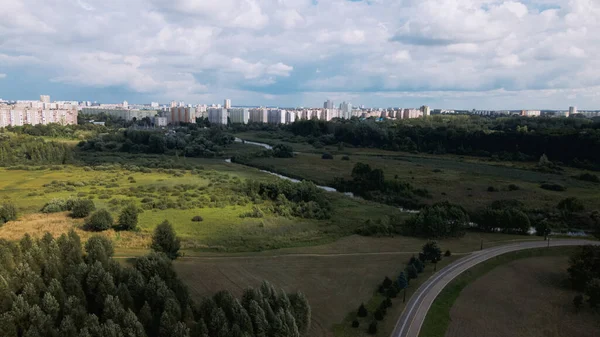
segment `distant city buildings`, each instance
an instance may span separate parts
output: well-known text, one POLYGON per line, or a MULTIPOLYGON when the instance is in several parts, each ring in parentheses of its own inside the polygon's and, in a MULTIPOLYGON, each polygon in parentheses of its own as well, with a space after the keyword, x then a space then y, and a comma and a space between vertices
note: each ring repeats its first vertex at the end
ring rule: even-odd
POLYGON ((249 109, 249 121, 253 123, 267 123, 268 119, 268 110, 265 108, 256 108, 252 109, 249 109))
POLYGON ((541 111, 539 110, 521 110, 520 116, 530 117, 538 117, 541 115, 541 111))
POLYGON ((422 114, 422 116, 430 116, 430 107, 425 105, 421 106, 420 110, 422 114))
POLYGON ((167 117, 169 125, 170 124, 191 123, 195 123, 195 112, 193 113, 191 112, 191 108, 187 107, 171 107, 170 113, 167 117))
POLYGON ((567 114, 566 113, 566 117, 569 117, 570 115, 574 115, 578 113, 577 111, 577 107, 573 106, 571 106, 570 108, 569 106, 569 110, 567 114))
POLYGON ((227 110, 224 108, 214 108, 212 107, 207 109, 209 122, 212 124, 223 125, 227 125, 227 121, 228 115, 227 110))
POLYGON ((228 110, 230 121, 233 124, 247 124, 249 121, 250 117, 250 113, 249 109, 245 108, 230 108, 228 110))
POLYGON ((345 119, 350 119, 352 116, 352 105, 351 103, 343 102, 340 106, 340 114, 341 112, 340 118, 345 119))
POLYGON ((229 99, 225 99, 224 102, 224 108, 227 109, 231 109, 231 100, 229 99))
POLYGON ((333 109, 334 107, 334 103, 330 100, 328 100, 324 102, 323 109, 333 109))
POLYGON ((78 106, 77 102, 59 102, 51 103, 50 96, 44 95, 40 95, 40 101, 18 101, 13 104, 0 104, 0 127, 31 125, 58 123, 64 125, 73 124, 77 124, 78 110, 78 106))

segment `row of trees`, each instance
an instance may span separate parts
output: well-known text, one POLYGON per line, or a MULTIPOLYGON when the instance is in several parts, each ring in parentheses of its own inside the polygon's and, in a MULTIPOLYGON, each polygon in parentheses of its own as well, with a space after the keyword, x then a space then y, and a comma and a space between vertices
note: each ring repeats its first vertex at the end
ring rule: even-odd
POLYGON ((95 337, 118 336, 141 337, 186 337, 299 336, 307 331, 310 325, 310 308, 306 299, 302 294, 287 294, 282 291, 278 292, 267 282, 258 289, 247 289, 241 299, 237 299, 228 292, 221 292, 197 302, 192 300, 186 287, 177 277, 169 258, 161 253, 153 253, 135 260, 133 267, 124 267, 112 259, 113 249, 110 239, 100 236, 93 236, 83 246, 75 231, 56 239, 49 234, 36 240, 26 236, 18 243, 0 240, 0 251, 0 335, 7 337, 33 336, 69 337, 84 336, 95 337))
POLYGON ((544 153, 555 160, 576 165, 599 168, 600 156, 594 149, 600 146, 600 122, 578 119, 568 120, 545 118, 483 118, 475 116, 447 117, 440 116, 419 120, 391 121, 380 123, 374 121, 346 120, 336 120, 329 122, 310 120, 298 121, 284 128, 296 136, 315 139, 326 145, 334 145, 342 142, 353 146, 382 148, 390 150, 397 150, 436 153, 449 153, 485 156, 494 156, 499 159, 510 160, 533 160, 539 158, 544 153))
MULTIPOLYGON (((378 292, 384 296, 384 300, 375 309, 372 316, 373 319, 369 325, 367 331, 371 334, 377 334, 377 321, 382 321, 387 313, 387 309, 393 305, 392 299, 395 299, 402 290, 404 290, 403 301, 406 302, 406 290, 410 284, 410 280, 418 278, 418 274, 423 273, 426 262, 430 262, 436 265, 442 258, 442 253, 436 241, 430 241, 423 246, 422 251, 418 257, 412 256, 404 270, 402 270, 395 281, 386 276, 382 282, 378 287, 378 292)), ((369 318, 369 312, 364 303, 359 306, 356 315, 357 318, 352 321, 352 327, 357 328, 360 326, 359 318, 369 318)))

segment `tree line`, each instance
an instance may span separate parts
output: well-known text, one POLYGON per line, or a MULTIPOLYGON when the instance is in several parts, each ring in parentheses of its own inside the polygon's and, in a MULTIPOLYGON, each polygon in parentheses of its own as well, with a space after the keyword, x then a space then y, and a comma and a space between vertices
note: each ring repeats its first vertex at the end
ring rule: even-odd
POLYGON ((396 151, 420 152, 441 154, 446 153, 492 157, 501 160, 537 160, 543 153, 555 161, 591 169, 600 169, 600 154, 594 150, 600 146, 600 122, 585 119, 533 118, 516 117, 494 118, 484 118, 476 116, 444 117, 437 116, 424 119, 377 122, 373 121, 349 120, 333 120, 329 122, 314 120, 302 120, 281 128, 284 132, 289 132, 293 138, 302 137, 311 144, 334 145, 341 143, 358 147, 373 147, 396 151))
POLYGON ((124 267, 112 258, 114 251, 110 240, 101 236, 93 236, 83 245, 76 232, 72 231, 55 239, 48 232, 40 240, 26 236, 18 242, 0 241, 0 335, 7 337, 36 336, 87 337, 125 336, 132 337, 250 337, 300 336, 306 333, 310 325, 310 306, 302 293, 288 294, 265 282, 259 289, 248 288, 240 299, 224 291, 196 302, 192 300, 186 287, 176 275, 170 259, 162 253, 156 252, 136 259, 132 267, 124 267))
POLYGON ((64 143, 52 141, 47 141, 43 139, 25 135, 10 135, 0 133, 0 166, 9 166, 22 164, 31 165, 61 165, 71 163, 73 159, 72 146, 64 143))

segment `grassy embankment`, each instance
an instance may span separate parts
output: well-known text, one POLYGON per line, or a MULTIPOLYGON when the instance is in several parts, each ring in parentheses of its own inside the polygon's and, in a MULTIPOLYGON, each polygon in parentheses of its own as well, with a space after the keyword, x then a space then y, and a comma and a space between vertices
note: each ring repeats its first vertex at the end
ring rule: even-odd
MULTIPOLYGON (((473 267, 463 273, 446 286, 436 298, 427 315, 420 332, 420 337, 441 337, 445 335, 449 325, 451 323, 450 310, 465 288, 470 284, 496 268, 503 265, 516 260, 536 257, 555 256, 566 256, 574 251, 577 247, 552 247, 550 248, 531 249, 503 254, 473 267)), ((531 289, 529 285, 527 289, 531 289)))

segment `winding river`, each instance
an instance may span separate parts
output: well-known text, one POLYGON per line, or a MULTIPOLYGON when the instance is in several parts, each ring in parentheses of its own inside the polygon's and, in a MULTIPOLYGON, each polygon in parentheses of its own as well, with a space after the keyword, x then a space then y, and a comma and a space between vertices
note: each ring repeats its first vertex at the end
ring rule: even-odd
MULTIPOLYGON (((266 149, 271 150, 273 146, 263 143, 255 142, 243 140, 236 137, 235 142, 253 145, 262 147, 266 149)), ((356 196, 351 192, 346 192, 344 193, 337 191, 334 187, 315 185, 319 188, 328 192, 332 192, 341 193, 348 197, 355 198, 360 198, 356 196)), ((301 182, 300 180, 285 176, 280 174, 265 170, 261 170, 261 172, 267 173, 292 182, 297 183, 301 182)), ((421 211, 415 210, 406 209, 399 207, 400 211, 405 213, 416 214, 421 211)), ((231 159, 229 158, 224 161, 231 163, 231 159)))

